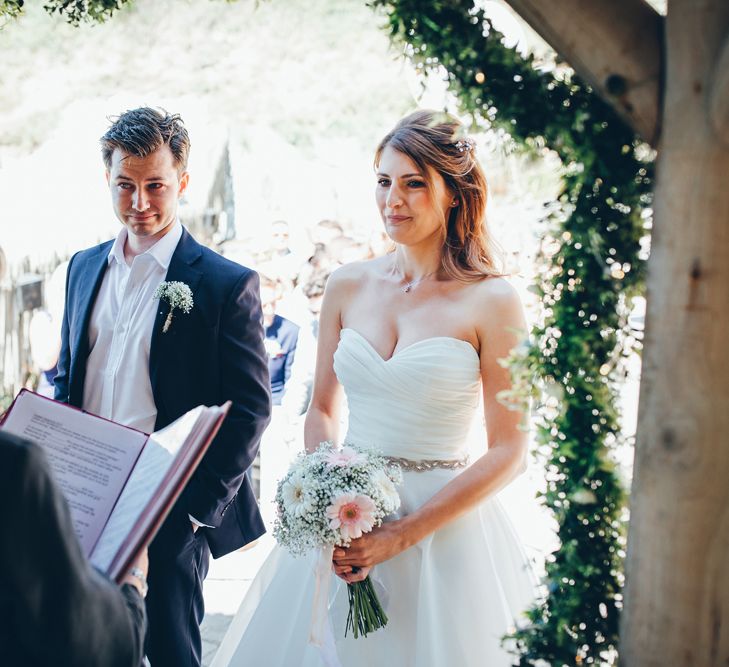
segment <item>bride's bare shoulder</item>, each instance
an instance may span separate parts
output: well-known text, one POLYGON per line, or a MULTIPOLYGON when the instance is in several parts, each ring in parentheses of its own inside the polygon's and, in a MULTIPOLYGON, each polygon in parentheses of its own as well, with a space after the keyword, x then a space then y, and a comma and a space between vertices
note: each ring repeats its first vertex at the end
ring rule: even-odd
POLYGON ((386 264, 385 258, 381 257, 374 259, 349 263, 337 268, 331 275, 327 283, 327 289, 331 291, 348 291, 361 288, 365 283, 375 279, 382 275, 386 264))
POLYGON ((378 271, 382 271, 379 267, 380 258, 372 260, 349 263, 338 268, 332 273, 327 281, 325 292, 324 303, 322 309, 322 317, 329 313, 337 313, 341 322, 341 314, 353 301, 364 287, 372 282, 376 278, 378 271))
POLYGON ((484 279, 474 284, 474 297, 480 301, 482 305, 489 305, 505 307, 520 305, 520 298, 516 289, 507 277, 494 276, 484 278, 484 279))
POLYGON ((477 318, 477 328, 481 335, 478 337, 489 339, 513 330, 526 331, 526 326, 522 304, 518 291, 508 279, 503 277, 489 277, 475 284, 472 292, 473 302, 473 312, 477 318))

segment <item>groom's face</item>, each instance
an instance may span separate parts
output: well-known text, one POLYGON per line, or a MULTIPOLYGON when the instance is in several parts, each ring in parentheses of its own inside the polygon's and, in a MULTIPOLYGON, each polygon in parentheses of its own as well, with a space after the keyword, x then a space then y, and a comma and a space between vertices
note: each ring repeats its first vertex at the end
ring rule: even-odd
POLYGON ((166 144, 146 157, 131 156, 117 147, 112 154, 110 169, 105 173, 110 189, 114 211, 117 217, 127 228, 129 233, 139 237, 150 237, 160 234, 176 219, 178 202, 187 187, 188 175, 185 171, 180 172, 175 164, 172 152, 166 144))

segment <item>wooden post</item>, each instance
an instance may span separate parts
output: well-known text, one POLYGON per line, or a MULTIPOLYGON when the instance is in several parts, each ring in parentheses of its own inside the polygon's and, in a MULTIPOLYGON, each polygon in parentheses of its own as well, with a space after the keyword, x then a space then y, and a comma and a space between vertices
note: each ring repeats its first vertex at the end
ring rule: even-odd
POLYGON ((648 275, 647 318, 628 549, 626 597, 621 636, 621 667, 716 667, 729 665, 729 399, 729 117, 729 76, 725 67, 729 38, 729 2, 725 0, 670 0, 666 28, 666 85, 655 198, 655 221, 648 275))

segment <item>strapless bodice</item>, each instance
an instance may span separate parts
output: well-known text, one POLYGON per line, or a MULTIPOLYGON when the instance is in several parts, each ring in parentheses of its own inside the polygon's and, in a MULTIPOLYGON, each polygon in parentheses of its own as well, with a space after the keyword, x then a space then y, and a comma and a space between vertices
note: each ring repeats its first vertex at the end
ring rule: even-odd
POLYGON ((388 360, 383 359, 366 339, 354 329, 344 328, 334 358, 334 370, 346 393, 349 409, 349 427, 345 440, 363 446, 376 448, 385 455, 417 460, 436 459, 460 459, 466 454, 466 441, 476 408, 479 404, 480 366, 478 354, 469 342, 449 337, 426 338, 399 351, 388 360))

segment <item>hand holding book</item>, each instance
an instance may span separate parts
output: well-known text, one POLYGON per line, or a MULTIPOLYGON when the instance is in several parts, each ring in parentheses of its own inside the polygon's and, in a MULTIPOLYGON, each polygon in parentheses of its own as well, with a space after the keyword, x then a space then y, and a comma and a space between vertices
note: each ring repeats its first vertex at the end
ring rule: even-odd
POLYGON ((141 551, 148 545, 199 463, 222 423, 230 404, 212 407, 198 406, 162 430, 149 435, 93 415, 22 389, 6 414, 0 427, 19 436, 36 441, 44 448, 54 473, 67 499, 76 531, 85 554, 94 565, 119 582, 141 551))

